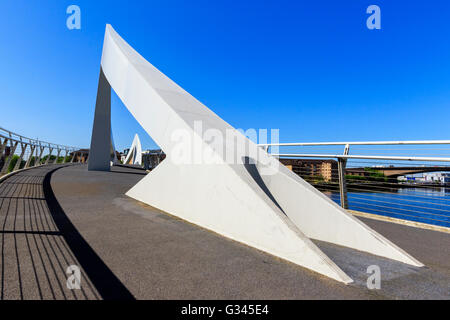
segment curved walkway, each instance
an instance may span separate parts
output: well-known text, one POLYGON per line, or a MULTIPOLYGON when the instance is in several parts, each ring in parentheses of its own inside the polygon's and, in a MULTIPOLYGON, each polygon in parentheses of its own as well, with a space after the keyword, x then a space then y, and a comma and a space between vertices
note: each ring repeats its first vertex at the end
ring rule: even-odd
POLYGON ((427 268, 417 268, 324 243, 318 243, 322 250, 356 280, 354 284, 346 286, 178 219, 124 196, 125 192, 145 175, 144 171, 116 166, 111 172, 87 172, 85 165, 53 166, 32 169, 15 174, 0 184, 1 262, 1 299, 265 299, 368 299, 391 298, 449 298, 450 274, 450 234, 413 228, 374 220, 363 220, 426 264, 427 268), (373 263, 381 266, 382 290, 367 290, 366 285, 366 268, 373 263), (81 290, 69 290, 66 285, 67 277, 66 270, 69 265, 79 266, 82 274, 81 290))
POLYGON ((1 259, 0 263, 1 275, 1 286, 0 299, 96 299, 100 297, 96 289, 87 278, 82 290, 68 290, 66 284, 68 276, 66 272, 69 265, 80 265, 58 226, 45 198, 44 181, 49 171, 54 170, 56 166, 43 166, 43 167, 27 170, 11 176, 0 184, 1 259))

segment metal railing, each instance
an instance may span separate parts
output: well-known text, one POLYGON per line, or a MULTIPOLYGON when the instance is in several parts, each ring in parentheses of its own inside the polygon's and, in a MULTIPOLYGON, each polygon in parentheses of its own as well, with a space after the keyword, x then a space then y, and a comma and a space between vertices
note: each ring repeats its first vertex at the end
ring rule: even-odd
POLYGON ((36 139, 29 138, 0 127, 0 177, 15 171, 32 167, 56 163, 65 163, 79 161, 80 157, 77 157, 79 148, 47 142, 36 139), (55 150, 56 155, 52 155, 55 150))
POLYGON ((289 143, 259 144, 291 169, 346 209, 381 215, 450 227, 450 140, 433 140, 431 141, 389 141, 289 143), (312 151, 280 152, 279 149, 315 149, 312 151), (409 150, 407 146, 415 146, 409 150), (431 180, 435 178, 441 180, 431 180))

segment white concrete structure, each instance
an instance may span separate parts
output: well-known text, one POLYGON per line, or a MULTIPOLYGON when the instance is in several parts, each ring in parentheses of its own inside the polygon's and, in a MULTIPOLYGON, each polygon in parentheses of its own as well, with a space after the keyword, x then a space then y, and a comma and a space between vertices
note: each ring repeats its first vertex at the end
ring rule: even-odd
POLYGON ((132 143, 125 160, 123 164, 127 164, 142 165, 142 149, 140 140, 137 134, 136 133, 132 143))
POLYGON ((435 172, 433 173, 424 173, 423 176, 425 182, 436 183, 446 184, 450 183, 450 173, 439 172, 435 172))
POLYGON ((111 161, 112 138, 111 131, 111 88, 102 70, 100 70, 99 80, 96 104, 94 119, 93 130, 91 140, 88 162, 88 170, 97 170, 110 171, 111 161))
MULTIPOLYGON (((423 265, 418 261, 340 207, 248 139, 150 64, 122 39, 111 27, 107 24, 102 57, 99 91, 96 108, 92 141, 96 147, 103 139, 96 134, 104 134, 106 125, 101 121, 107 121, 109 100, 105 102, 101 101, 110 85, 134 117, 166 154, 167 158, 128 192, 128 196, 230 238, 305 267, 339 281, 348 283, 353 281, 312 242, 310 238, 329 242, 393 259, 417 266, 423 265), (181 146, 188 150, 193 159, 202 158, 202 151, 215 159, 214 163, 180 161, 175 155, 181 146), (225 137, 224 150, 217 146, 214 140, 196 131, 196 125, 200 120, 204 129, 211 129, 225 137), (179 132, 189 132, 191 140, 176 139, 179 132), (237 161, 229 162, 228 154, 234 154, 237 161), (227 132, 234 132, 230 137, 227 132), (106 111, 98 110, 105 107, 106 111)), ((104 168, 104 156, 91 150, 92 168, 104 168)))

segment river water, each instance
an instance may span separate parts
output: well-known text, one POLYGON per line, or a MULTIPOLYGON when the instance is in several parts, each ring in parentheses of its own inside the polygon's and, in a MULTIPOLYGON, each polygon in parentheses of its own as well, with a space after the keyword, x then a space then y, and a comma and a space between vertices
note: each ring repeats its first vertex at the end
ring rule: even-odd
MULTIPOLYGON (((401 219, 448 227, 450 227, 450 188, 405 188, 394 190, 387 192, 348 192, 349 209, 359 211, 401 219)), ((333 192, 323 192, 334 201, 340 204, 340 198, 339 193, 333 192)))

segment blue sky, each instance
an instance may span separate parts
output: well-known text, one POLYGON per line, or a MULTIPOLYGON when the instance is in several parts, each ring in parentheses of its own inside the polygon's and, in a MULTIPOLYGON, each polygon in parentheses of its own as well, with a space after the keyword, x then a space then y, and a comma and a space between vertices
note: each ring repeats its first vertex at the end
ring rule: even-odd
MULTIPOLYGON (((105 23, 109 23, 139 52, 154 65, 232 125, 239 128, 279 128, 281 142, 306 141, 449 139, 450 99, 450 1, 365 1, 355 0, 333 1, 215 1, 55 1, 3 0, 0 5, 0 126, 27 136, 62 144, 89 147, 105 23), (71 3, 81 7, 82 30, 68 30, 66 26, 66 9, 71 3), (367 30, 365 9, 373 3, 381 8, 381 30, 367 30)), ((117 97, 113 95, 112 122, 117 150, 130 145, 136 132, 140 135, 145 149, 156 146, 128 112, 117 97)))

